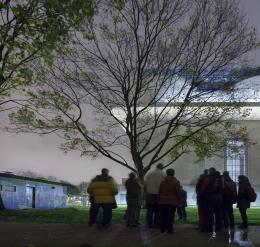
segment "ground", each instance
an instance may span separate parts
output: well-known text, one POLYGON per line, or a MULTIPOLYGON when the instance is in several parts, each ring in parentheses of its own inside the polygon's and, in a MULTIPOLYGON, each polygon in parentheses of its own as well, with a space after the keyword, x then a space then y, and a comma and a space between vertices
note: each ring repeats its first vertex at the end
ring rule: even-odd
POLYGON ((90 227, 86 224, 42 223, 28 223, 0 221, 1 247, 77 247, 100 246, 160 246, 193 247, 220 246, 218 247, 233 246, 260 246, 260 227, 255 226, 251 226, 247 232, 236 230, 229 235, 228 231, 224 230, 215 236, 200 233, 195 229, 195 225, 185 224, 178 224, 176 227, 176 233, 171 235, 164 233, 163 234, 157 229, 148 229, 143 225, 138 228, 127 228, 122 224, 114 224, 110 229, 100 230, 96 227, 90 227))
MULTIPOLYGON (((176 222, 176 233, 172 235, 165 234, 161 234, 158 229, 147 229, 144 224, 145 210, 142 210, 141 219, 141 224, 139 228, 129 228, 125 227, 123 217, 126 207, 120 207, 113 211, 113 224, 111 229, 104 230, 100 230, 95 227, 89 227, 87 223, 88 208, 84 207, 57 209, 47 210, 8 210, 0 212, 0 247, 66 247, 113 246, 129 246, 133 247, 152 246, 200 247, 212 246, 217 247, 234 246, 260 246, 260 209, 256 208, 250 209, 248 213, 250 226, 248 231, 235 230, 229 233, 226 229, 214 236, 200 233, 196 230, 197 218, 197 207, 187 207, 189 223, 176 222)), ((238 225, 240 222, 240 217, 237 210, 235 210, 235 220, 238 225)))

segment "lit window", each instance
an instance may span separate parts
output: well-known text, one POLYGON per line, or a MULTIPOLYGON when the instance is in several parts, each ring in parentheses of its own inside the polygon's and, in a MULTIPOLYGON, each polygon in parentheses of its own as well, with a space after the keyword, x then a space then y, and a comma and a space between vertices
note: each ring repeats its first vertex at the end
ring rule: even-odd
POLYGON ((233 180, 236 182, 238 181, 238 176, 241 175, 247 175, 247 167, 246 156, 245 145, 244 141, 240 140, 231 140, 227 142, 226 155, 225 170, 228 171, 231 178, 233 180))

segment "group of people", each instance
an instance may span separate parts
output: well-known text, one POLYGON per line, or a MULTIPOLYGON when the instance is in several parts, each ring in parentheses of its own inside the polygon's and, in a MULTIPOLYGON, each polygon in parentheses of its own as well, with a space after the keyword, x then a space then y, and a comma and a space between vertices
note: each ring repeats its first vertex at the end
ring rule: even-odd
MULTIPOLYGON (((135 173, 131 172, 125 183, 127 208, 124 217, 127 227, 137 227, 139 224, 140 211, 143 205, 145 205, 146 211, 146 224, 148 228, 159 227, 161 232, 174 233, 174 223, 176 210, 180 220, 186 220, 187 216, 185 209, 187 205, 187 193, 182 187, 175 175, 174 169, 167 169, 165 174, 163 168, 163 164, 158 164, 157 167, 146 176, 143 184, 140 183, 135 173)), ((222 175, 212 167, 204 172, 199 178, 196 187, 198 209, 199 221, 199 230, 203 232, 209 232, 221 230, 223 226, 233 228, 234 226, 233 204, 236 203, 241 215, 242 221, 240 228, 247 228, 248 224, 246 211, 250 206, 250 202, 256 199, 252 188, 247 177, 242 175, 238 177, 239 184, 237 193, 236 183, 230 178, 229 174, 226 170, 222 175)), ((89 226, 96 225, 99 208, 103 208, 103 217, 101 227, 106 228, 110 226, 112 217, 112 209, 117 207, 116 205, 115 196, 118 192, 117 186, 114 179, 109 174, 109 169, 103 168, 100 175, 91 180, 88 189, 91 203, 89 221, 89 226)))
POLYGON ((196 185, 197 200, 199 219, 199 230, 203 232, 213 232, 213 226, 215 226, 215 231, 218 231, 222 229, 222 227, 230 227, 231 229, 235 226, 233 210, 233 204, 237 203, 237 207, 240 212, 242 220, 242 224, 237 227, 242 228, 248 228, 247 210, 250 206, 250 202, 256 201, 256 195, 249 181, 248 177, 241 175, 238 176, 238 191, 236 184, 230 177, 228 171, 224 171, 222 175, 213 167, 208 170, 205 170, 204 173, 200 176, 196 185))

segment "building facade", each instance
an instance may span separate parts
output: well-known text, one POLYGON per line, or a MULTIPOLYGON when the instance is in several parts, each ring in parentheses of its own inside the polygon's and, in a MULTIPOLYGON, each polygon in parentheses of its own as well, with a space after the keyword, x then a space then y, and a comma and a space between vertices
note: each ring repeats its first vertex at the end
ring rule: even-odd
MULTIPOLYGON (((196 200, 195 185, 200 175, 207 169, 214 166, 219 172, 228 171, 232 179, 233 179, 236 183, 239 175, 244 175, 248 176, 251 183, 258 195, 256 202, 251 204, 253 206, 260 206, 260 141, 260 76, 254 76, 256 77, 249 78, 240 82, 236 83, 235 88, 234 102, 241 102, 243 105, 240 110, 248 111, 249 115, 232 115, 232 122, 246 130, 247 136, 247 140, 239 139, 233 139, 227 140, 226 146, 215 155, 210 158, 197 162, 197 158, 195 154, 189 153, 183 155, 170 166, 175 169, 176 176, 180 181, 185 189, 188 193, 188 205, 196 205, 196 200)), ((225 93, 217 91, 213 100, 208 102, 208 105, 213 104, 221 108, 221 103, 226 103, 225 93)), ((169 160, 169 157, 165 157, 161 162, 167 164, 169 160)), ((175 114, 174 105, 171 110, 172 114, 175 114)), ((202 108, 204 102, 202 100, 202 108)))
POLYGON ((37 179, 18 176, 12 174, 0 173, 0 192, 2 199, 4 205, 6 209, 13 209, 36 208, 40 209, 59 208, 65 208, 67 200, 67 185, 65 184, 47 181, 41 179, 37 179))

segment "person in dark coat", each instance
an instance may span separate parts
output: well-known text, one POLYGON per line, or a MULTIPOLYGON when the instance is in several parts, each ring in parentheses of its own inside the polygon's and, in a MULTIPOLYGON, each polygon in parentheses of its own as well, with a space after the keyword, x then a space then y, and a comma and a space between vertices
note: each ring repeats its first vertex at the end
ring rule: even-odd
POLYGON ((183 188, 181 185, 181 204, 182 205, 178 206, 177 211, 179 217, 179 221, 180 220, 186 221, 187 217, 186 211, 187 203, 187 193, 183 188))
POLYGON ((164 180, 160 183, 159 192, 159 199, 158 204, 159 202, 160 218, 160 228, 161 232, 163 232, 167 231, 168 235, 174 233, 174 230, 173 225, 174 221, 175 213, 177 206, 181 205, 181 188, 180 183, 174 176, 175 172, 174 169, 168 169, 166 172, 166 176, 164 180))
POLYGON ((135 173, 131 172, 128 179, 126 180, 125 184, 126 190, 126 194, 127 208, 125 218, 127 227, 134 227, 138 226, 139 222, 140 211, 142 200, 142 186, 139 182, 137 178, 135 173))
POLYGON ((215 225, 215 231, 220 231, 222 228, 222 214, 223 216, 222 207, 222 198, 224 187, 223 180, 221 174, 213 167, 209 169, 209 175, 205 180, 202 186, 201 192, 204 197, 205 195, 205 204, 207 205, 206 210, 206 232, 213 232, 214 228, 213 226, 215 225))
POLYGON ((238 191, 237 204, 237 208, 239 208, 240 213, 242 220, 242 224, 237 227, 240 228, 247 228, 248 226, 247 209, 250 208, 250 202, 248 198, 248 188, 252 187, 251 186, 251 185, 248 178, 246 176, 242 175, 241 174, 238 178, 238 191))
POLYGON ((196 185, 197 203, 198 209, 199 223, 199 227, 198 229, 202 232, 206 231, 206 208, 205 197, 201 192, 202 186, 204 182, 208 175, 208 171, 209 170, 205 169, 203 174, 201 174, 198 180, 196 185))
POLYGON ((230 178, 229 173, 228 171, 224 171, 223 174, 224 185, 223 200, 223 213, 224 227, 227 227, 234 228, 234 223, 233 204, 235 204, 236 203, 237 195, 236 183, 230 178))

